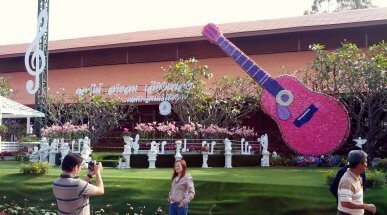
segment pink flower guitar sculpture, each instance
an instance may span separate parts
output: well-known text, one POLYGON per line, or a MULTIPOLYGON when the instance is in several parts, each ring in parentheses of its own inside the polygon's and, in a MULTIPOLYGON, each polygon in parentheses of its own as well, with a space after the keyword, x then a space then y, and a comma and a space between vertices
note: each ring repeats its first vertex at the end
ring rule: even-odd
POLYGON ((210 23, 203 28, 202 33, 208 40, 217 45, 226 53, 257 82, 264 88, 261 98, 261 104, 265 112, 276 121, 280 129, 285 142, 294 150, 298 153, 305 155, 319 155, 326 154, 333 151, 341 145, 346 139, 349 133, 350 121, 346 109, 341 103, 329 96, 314 92, 308 89, 294 77, 288 76, 282 76, 274 79, 226 38, 225 38, 216 25, 210 23))

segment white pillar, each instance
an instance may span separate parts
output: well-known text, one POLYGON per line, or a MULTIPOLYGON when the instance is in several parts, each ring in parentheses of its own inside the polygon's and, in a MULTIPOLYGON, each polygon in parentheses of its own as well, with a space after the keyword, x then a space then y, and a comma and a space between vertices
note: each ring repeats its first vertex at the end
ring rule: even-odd
POLYGON ((30 117, 27 117, 27 122, 26 129, 26 133, 28 136, 30 129, 30 117))

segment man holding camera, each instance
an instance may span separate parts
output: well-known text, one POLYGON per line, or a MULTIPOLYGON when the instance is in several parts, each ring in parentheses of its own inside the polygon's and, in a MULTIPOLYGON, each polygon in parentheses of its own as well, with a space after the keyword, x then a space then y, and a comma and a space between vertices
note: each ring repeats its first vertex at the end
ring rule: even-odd
POLYGON ((89 196, 98 195, 104 194, 104 187, 101 175, 103 169, 102 164, 94 161, 90 162, 87 175, 83 180, 79 178, 79 174, 81 170, 81 166, 84 159, 79 155, 70 153, 71 154, 66 155, 62 163, 62 169, 63 171, 59 178, 54 181, 53 188, 53 192, 57 201, 59 215, 89 215, 90 213, 89 196), (95 174, 96 180, 96 185, 89 184, 90 182, 95 174))

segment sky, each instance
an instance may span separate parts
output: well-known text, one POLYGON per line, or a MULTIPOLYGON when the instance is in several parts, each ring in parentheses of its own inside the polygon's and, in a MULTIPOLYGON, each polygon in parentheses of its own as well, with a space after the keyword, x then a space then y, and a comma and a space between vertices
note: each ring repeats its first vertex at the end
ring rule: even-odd
MULTIPOLYGON (((50 0, 49 17, 49 41, 56 40, 122 33, 149 30, 191 26, 200 26, 212 22, 217 24, 244 21, 249 21, 289 17, 302 16, 305 10, 310 10, 313 0, 50 0)), ((37 22, 37 10, 38 0, 0 0, 0 45, 24 43, 31 43, 36 34, 37 22)), ((373 0, 374 4, 380 7, 387 7, 387 0, 373 0)))

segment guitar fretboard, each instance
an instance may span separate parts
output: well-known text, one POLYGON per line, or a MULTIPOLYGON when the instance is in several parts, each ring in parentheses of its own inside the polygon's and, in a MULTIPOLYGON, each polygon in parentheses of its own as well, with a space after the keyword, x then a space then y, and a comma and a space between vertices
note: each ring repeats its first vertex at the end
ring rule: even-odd
POLYGON ((219 36, 219 37, 216 41, 217 45, 225 52, 242 68, 255 80, 264 88, 271 94, 275 97, 283 88, 266 72, 261 68, 245 54, 239 49, 231 42, 223 36, 219 36))

